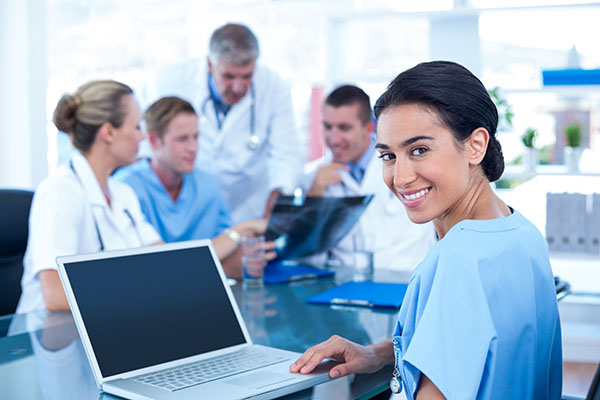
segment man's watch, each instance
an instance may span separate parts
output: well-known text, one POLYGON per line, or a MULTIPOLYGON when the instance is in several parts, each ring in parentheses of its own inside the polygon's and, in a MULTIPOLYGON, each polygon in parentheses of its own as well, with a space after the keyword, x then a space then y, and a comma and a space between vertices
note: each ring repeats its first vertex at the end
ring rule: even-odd
POLYGON ((230 228, 228 228, 223 231, 224 235, 225 234, 233 241, 238 245, 240 245, 242 241, 242 238, 240 234, 236 231, 230 228))

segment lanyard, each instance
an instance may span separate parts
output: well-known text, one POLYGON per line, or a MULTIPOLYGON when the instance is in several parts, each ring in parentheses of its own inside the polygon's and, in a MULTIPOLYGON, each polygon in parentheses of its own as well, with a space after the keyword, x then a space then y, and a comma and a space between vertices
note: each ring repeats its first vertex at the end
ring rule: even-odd
MULTIPOLYGON (((91 212, 96 233, 100 248, 99 247, 99 251, 105 251, 104 241, 103 240, 99 228, 94 212, 91 212)), ((135 221, 128 209, 123 209, 124 213, 128 216, 134 228, 139 241, 140 241, 140 245, 143 245, 143 242, 135 221)), ((69 164, 72 171, 77 180, 85 192, 85 188, 81 179, 75 169, 72 159, 69 164)))

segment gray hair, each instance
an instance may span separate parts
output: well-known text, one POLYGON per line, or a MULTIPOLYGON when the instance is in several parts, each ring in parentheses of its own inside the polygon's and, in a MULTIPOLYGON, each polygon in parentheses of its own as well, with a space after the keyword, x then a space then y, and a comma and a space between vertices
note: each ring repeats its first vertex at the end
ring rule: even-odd
POLYGON ((258 40, 251 30, 246 26, 239 24, 228 23, 214 31, 210 39, 209 46, 209 58, 212 64, 217 64, 220 60, 240 66, 244 66, 256 60, 259 54, 258 40))

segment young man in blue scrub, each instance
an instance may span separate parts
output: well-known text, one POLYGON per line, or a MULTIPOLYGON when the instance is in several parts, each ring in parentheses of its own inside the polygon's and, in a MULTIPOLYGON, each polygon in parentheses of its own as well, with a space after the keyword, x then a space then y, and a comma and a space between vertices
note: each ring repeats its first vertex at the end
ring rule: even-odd
POLYGON ((266 220, 250 220, 231 227, 232 223, 228 206, 218 188, 216 180, 210 175, 194 167, 198 146, 198 123, 196 113, 190 103, 177 97, 164 97, 152 104, 145 113, 145 120, 150 142, 154 152, 151 159, 143 159, 130 166, 117 171, 116 177, 131 186, 138 196, 142 211, 148 220, 157 230, 165 242, 212 238, 216 250, 227 274, 236 277, 240 275, 240 258, 236 251, 242 236, 254 236, 262 234, 266 228, 266 220))

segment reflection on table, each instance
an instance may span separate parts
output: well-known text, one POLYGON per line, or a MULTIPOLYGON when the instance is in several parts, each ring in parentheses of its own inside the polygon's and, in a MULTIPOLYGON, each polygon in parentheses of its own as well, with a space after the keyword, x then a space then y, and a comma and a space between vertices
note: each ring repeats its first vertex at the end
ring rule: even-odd
MULTIPOLYGON (((0 386, 3 398, 21 399, 116 399, 116 397, 99 391, 70 313, 36 312, 0 318, 0 333, 6 332, 0 339, 0 386)), ((396 310, 374 310, 366 308, 343 306, 322 306, 306 304, 306 299, 346 280, 347 276, 341 269, 335 278, 325 278, 278 285, 268 285, 262 288, 242 288, 241 284, 233 285, 232 289, 252 338, 255 343, 301 352, 334 334, 339 334, 358 343, 365 344, 389 338, 396 322, 396 310)), ((323 384, 285 397, 289 399, 304 399, 357 398, 374 394, 386 388, 391 372, 391 366, 376 374, 353 376, 323 384)), ((382 279, 382 274, 376 275, 376 280, 396 281, 407 281, 407 274, 390 273, 382 279)))

